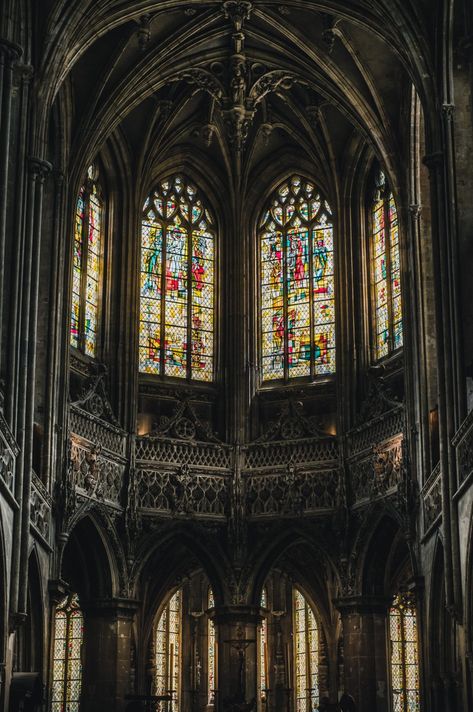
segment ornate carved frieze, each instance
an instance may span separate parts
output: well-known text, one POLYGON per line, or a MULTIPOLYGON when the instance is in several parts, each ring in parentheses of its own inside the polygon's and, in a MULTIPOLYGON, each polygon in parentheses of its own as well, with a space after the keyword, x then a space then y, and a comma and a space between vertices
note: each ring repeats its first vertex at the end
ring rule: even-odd
POLYGON ((337 505, 337 498, 339 479, 339 470, 327 470, 309 471, 289 466, 285 471, 268 474, 248 474, 244 477, 246 510, 249 517, 295 517, 334 509, 337 505))
POLYGON ((366 499, 372 499, 395 491, 402 478, 403 456, 402 435, 398 435, 390 441, 372 447, 368 456, 351 462, 350 467, 351 481, 354 497, 357 502, 366 499))
POLYGON ((365 451, 369 451, 374 443, 380 443, 404 431, 405 421, 405 413, 403 408, 399 406, 382 414, 375 418, 366 421, 350 431, 347 438, 348 446, 348 453, 350 457, 358 455, 365 451))
POLYGON ((99 445, 90 445, 71 435, 71 467, 73 471, 73 480, 77 488, 88 496, 118 504, 123 484, 125 463, 112 460, 105 453, 99 445))
POLYGON ((298 440, 291 440, 267 443, 255 443, 242 448, 243 459, 242 468, 251 471, 262 468, 271 468, 283 466, 288 464, 313 465, 317 467, 325 467, 329 463, 338 463, 339 454, 338 443, 335 438, 318 439, 310 438, 305 438, 298 440))
POLYGON ((9 491, 12 495, 14 491, 15 461, 19 451, 18 447, 12 434, 2 413, 0 411, 0 478, 9 491))
POLYGON ((425 533, 429 531, 433 525, 439 521, 442 511, 442 496, 440 470, 440 466, 438 464, 423 489, 424 526, 424 531, 425 533))
POLYGON ((232 465, 232 451, 230 447, 216 444, 172 439, 146 436, 136 438, 135 457, 137 462, 148 463, 155 463, 180 466, 184 465, 222 469, 230 469, 232 465))
POLYGON ((104 421, 94 414, 83 411, 78 405, 72 405, 70 411, 70 431, 91 443, 99 445, 104 449, 117 455, 124 456, 126 445, 126 437, 124 432, 118 427, 104 421))
POLYGON ((229 478, 192 470, 185 465, 180 470, 150 469, 137 469, 135 474, 136 484, 136 497, 137 507, 170 516, 196 516, 220 519, 226 517, 228 500, 229 478))
POLYGON ((106 386, 107 370, 105 366, 101 364, 94 364, 89 367, 88 378, 81 385, 80 391, 71 397, 71 404, 103 421, 118 427, 118 423, 113 412, 110 402, 106 386))
POLYGON ((453 445, 456 449, 458 481, 460 487, 473 472, 473 411, 471 411, 456 434, 453 440, 453 445))

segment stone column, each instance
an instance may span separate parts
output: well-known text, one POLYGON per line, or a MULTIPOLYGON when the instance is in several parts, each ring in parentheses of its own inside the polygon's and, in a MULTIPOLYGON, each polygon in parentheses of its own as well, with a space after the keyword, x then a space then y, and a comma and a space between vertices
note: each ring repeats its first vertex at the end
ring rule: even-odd
POLYGON ((126 708, 125 695, 132 692, 130 688, 131 672, 131 647, 133 618, 139 604, 135 600, 117 598, 106 601, 94 601, 82 605, 84 616, 84 651, 81 712, 122 712, 126 708))
POLYGON ((344 639, 344 690, 354 698, 358 711, 370 710, 370 712, 388 712, 389 708, 388 662, 387 657, 387 613, 390 601, 384 597, 370 596, 353 596, 336 600, 335 605, 341 613, 344 639))
POLYGON ((216 706, 217 712, 225 712, 238 706, 249 705, 248 709, 256 709, 257 685, 257 629, 263 617, 260 607, 239 605, 219 607, 213 610, 212 615, 216 628, 216 633, 218 644, 218 660, 216 706))

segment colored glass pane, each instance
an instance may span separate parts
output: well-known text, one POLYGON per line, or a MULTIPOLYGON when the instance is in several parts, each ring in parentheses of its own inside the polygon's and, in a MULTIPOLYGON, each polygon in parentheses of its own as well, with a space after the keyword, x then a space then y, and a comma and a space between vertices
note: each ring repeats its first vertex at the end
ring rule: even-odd
POLYGON ((419 671, 417 622, 415 602, 412 596, 408 594, 398 594, 393 602, 389 615, 390 654, 392 706, 396 712, 419 712, 420 708, 419 693, 419 671))
POLYGON ((380 174, 378 181, 382 194, 373 205, 371 216, 372 229, 371 236, 371 266, 375 331, 374 336, 374 346, 376 358, 382 358, 403 344, 402 325, 401 284, 398 218, 395 202, 392 193, 385 197, 386 192, 384 175, 380 174))
POLYGON ((319 700, 318 663, 319 636, 317 622, 312 609, 305 597, 298 589, 294 589, 293 597, 294 601, 294 611, 295 693, 296 712, 310 712, 318 707, 319 700))
MULTIPOLYGON (((259 702, 266 701, 267 693, 267 689, 269 688, 268 671, 269 660, 268 659, 268 642, 267 619, 263 617, 259 632, 259 702)), ((261 596, 260 604, 262 608, 267 608, 268 604, 268 598, 266 586, 264 587, 261 596)))
POLYGON ((178 589, 169 600, 161 613, 155 632, 155 658, 156 662, 155 691, 156 695, 172 695, 172 705, 167 701, 161 703, 163 712, 174 707, 179 708, 180 690, 179 684, 180 678, 180 634, 182 610, 182 591, 178 589))
POLYGON ((294 176, 275 192, 270 201, 270 207, 264 212, 260 221, 261 341, 263 381, 332 374, 335 370, 335 326, 332 216, 328 205, 315 190, 314 186, 298 176, 294 176))
MULTIPOLYGON (((207 629, 208 638, 208 704, 213 705, 215 700, 216 680, 216 637, 214 624, 210 617, 208 619, 208 631, 207 629)), ((214 607, 215 603, 213 593, 211 588, 208 589, 208 608, 210 609, 214 607)))
POLYGON ((55 630, 53 646, 52 695, 51 706, 52 712, 79 712, 82 675, 82 663, 81 654, 83 639, 83 617, 79 605, 77 595, 73 594, 67 597, 57 606, 55 617, 55 630))
POLYGON ((177 176, 162 183, 144 203, 141 237, 141 258, 139 368, 141 372, 205 381, 212 381, 214 368, 214 304, 215 276, 213 220, 194 187, 177 176))
POLYGON ((88 355, 94 357, 97 349, 97 333, 100 293, 100 269, 102 233, 102 216, 103 208, 97 184, 92 180, 93 170, 89 168, 87 181, 81 189, 77 203, 75 218, 73 252, 72 297, 70 332, 70 343, 88 355))

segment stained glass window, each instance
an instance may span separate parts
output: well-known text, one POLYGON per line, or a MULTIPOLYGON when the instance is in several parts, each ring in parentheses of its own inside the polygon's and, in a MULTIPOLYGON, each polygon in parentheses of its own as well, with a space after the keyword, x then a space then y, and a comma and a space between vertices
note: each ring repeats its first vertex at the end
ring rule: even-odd
POLYGON ((140 372, 205 381, 212 381, 214 369, 214 341, 215 235, 214 220, 195 186, 182 177, 176 176, 162 182, 145 201, 142 222, 141 251, 140 314, 139 366, 140 372))
POLYGON ((295 674, 295 694, 296 712, 311 712, 317 708, 319 701, 318 664, 319 635, 317 622, 313 610, 303 594, 298 589, 294 589, 293 595, 294 615, 295 674))
POLYGON ((80 190, 75 213, 73 251, 72 297, 70 332, 70 344, 92 357, 96 355, 97 343, 98 318, 100 295, 100 266, 102 243, 103 205, 100 189, 96 179, 97 172, 94 166, 90 166, 86 181, 80 190))
POLYGON ((156 695, 172 695, 172 705, 168 702, 161 703, 162 712, 179 707, 180 689, 179 683, 180 679, 180 661, 181 657, 180 638, 182 611, 182 590, 177 590, 169 600, 161 614, 156 629, 156 674, 155 685, 156 695))
POLYGON ((82 662, 81 655, 83 639, 83 617, 76 594, 70 594, 56 607, 53 658, 52 685, 52 712, 79 712, 82 677, 82 662))
MULTIPOLYGON (((269 687, 268 670, 269 661, 268 658, 268 642, 267 619, 263 617, 259 632, 259 698, 261 703, 265 703, 267 699, 267 691, 269 687)), ((262 591, 260 603, 262 608, 267 608, 268 604, 268 596, 266 587, 264 587, 262 591)))
POLYGON ((373 296, 374 320, 374 350, 377 359, 382 358, 403 345, 403 329, 401 295, 400 258, 398 221, 397 211, 393 195, 387 187, 384 175, 381 171, 376 178, 376 197, 372 207, 371 252, 371 265, 373 296))
MULTIPOLYGON (((213 705, 215 700, 216 680, 216 664, 217 660, 216 655, 216 637, 214 624, 210 617, 208 617, 208 628, 207 632, 208 638, 208 704, 213 705)), ((208 593, 208 607, 209 609, 213 608, 215 604, 212 590, 209 586, 208 593)))
POLYGON ((419 693, 419 674, 417 621, 415 601, 412 595, 408 593, 400 593, 395 597, 389 613, 390 645, 391 659, 390 657, 391 677, 392 703, 393 712, 419 712, 420 708, 419 693))
POLYGON ((314 184, 296 175, 285 182, 276 190, 261 218, 259 227, 260 251, 262 374, 264 381, 309 377, 333 373, 335 369, 335 318, 333 228, 332 212, 329 205, 314 184))

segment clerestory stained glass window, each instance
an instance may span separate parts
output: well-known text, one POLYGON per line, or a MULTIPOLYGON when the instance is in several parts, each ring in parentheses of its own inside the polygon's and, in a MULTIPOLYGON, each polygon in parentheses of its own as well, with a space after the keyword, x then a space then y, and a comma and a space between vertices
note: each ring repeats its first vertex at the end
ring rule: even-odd
POLYGON ((264 381, 292 379, 298 377, 314 377, 335 372, 335 318, 333 224, 332 212, 328 203, 313 183, 295 175, 281 185, 274 193, 259 223, 260 255, 261 340, 262 376, 264 381))
POLYGON ((140 372, 203 381, 212 381, 214 372, 214 302, 215 280, 215 227, 213 217, 196 187, 180 175, 161 182, 146 200, 143 209, 141 237, 141 258, 139 368, 140 372))
POLYGON ((298 589, 294 589, 293 594, 294 618, 295 671, 295 706, 296 712, 310 712, 317 709, 319 701, 319 676, 318 672, 319 656, 319 638, 317 622, 313 610, 303 594, 298 589))
MULTIPOLYGON (((263 617, 259 632, 259 697, 260 703, 265 703, 267 699, 267 691, 269 687, 268 670, 269 663, 268 656, 268 642, 267 619, 263 617)), ((268 604, 268 595, 266 587, 263 587, 260 603, 262 608, 267 608, 268 604)))
POLYGON ((374 351, 377 359, 382 358, 402 346, 403 342, 403 325, 401 295, 400 256, 398 217, 395 201, 392 193, 387 186, 384 174, 380 172, 377 177, 376 182, 375 200, 372 207, 371 222, 371 268, 373 295, 374 325, 374 351))
POLYGON ((155 645, 156 657, 156 667, 155 690, 157 696, 172 696, 172 702, 166 701, 161 703, 163 712, 179 707, 180 691, 180 670, 181 650, 180 637, 182 613, 182 590, 178 589, 170 598, 160 616, 156 629, 155 645))
MULTIPOLYGON (((214 705, 215 701, 216 679, 216 665, 217 661, 216 654, 216 640, 215 627, 212 619, 208 616, 208 625, 207 629, 208 641, 208 688, 208 705, 214 705)), ((212 589, 209 586, 208 593, 208 608, 210 609, 214 607, 215 603, 212 589)))
POLYGON ((100 268, 102 244, 103 220, 103 203, 100 187, 97 181, 97 169, 92 165, 88 171, 87 179, 80 190, 75 213, 73 252, 72 298, 70 332, 70 344, 93 358, 96 354, 97 344, 98 320, 100 301, 100 283, 101 279, 100 268))
POLYGON ((420 708, 419 689, 419 667, 417 617, 414 597, 408 593, 399 593, 394 600, 389 613, 391 686, 392 696, 392 706, 393 712, 419 712, 420 708))
POLYGON ((51 712, 79 712, 82 678, 83 617, 76 594, 70 594, 56 607, 55 620, 52 674, 52 697, 51 712))

